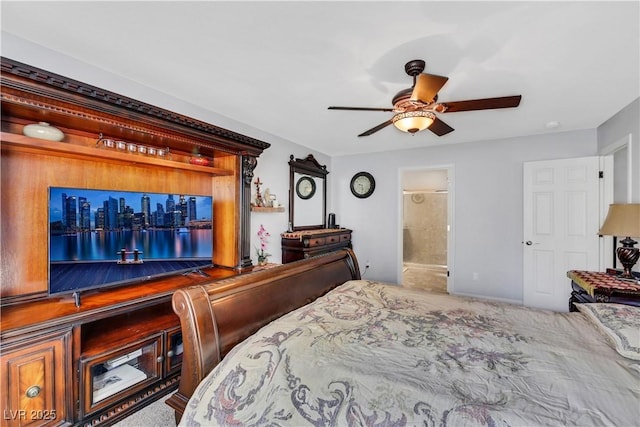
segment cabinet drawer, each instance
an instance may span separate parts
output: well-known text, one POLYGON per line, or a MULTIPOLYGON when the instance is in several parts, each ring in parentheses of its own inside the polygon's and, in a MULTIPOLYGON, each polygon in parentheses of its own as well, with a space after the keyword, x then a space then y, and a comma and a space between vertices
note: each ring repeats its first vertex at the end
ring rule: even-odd
POLYGON ((297 236, 289 237, 283 236, 281 241, 282 249, 282 262, 287 263, 319 255, 344 248, 351 248, 351 240, 352 230, 343 228, 337 229, 325 229, 324 228, 316 231, 302 232, 302 237, 297 236))
POLYGON ((69 377, 68 361, 67 357, 70 353, 70 331, 59 333, 54 336, 42 337, 37 343, 23 343, 19 348, 13 351, 4 349, 1 357, 0 376, 2 380, 2 391, 7 407, 3 409, 2 426, 51 426, 64 424, 67 420, 69 414, 66 407, 67 378, 69 377))
POLYGON ((304 238, 303 242, 305 247, 314 247, 321 246, 326 244, 326 238, 318 237, 316 238, 304 238))
POLYGON ((334 236, 330 236, 326 238, 326 243, 328 244, 332 244, 339 243, 341 240, 341 235, 336 235, 334 236))
POLYGON ((338 243, 349 242, 351 238, 351 234, 347 233, 343 234, 342 234, 331 236, 329 236, 324 239, 326 239, 325 243, 328 244, 334 244, 338 243))

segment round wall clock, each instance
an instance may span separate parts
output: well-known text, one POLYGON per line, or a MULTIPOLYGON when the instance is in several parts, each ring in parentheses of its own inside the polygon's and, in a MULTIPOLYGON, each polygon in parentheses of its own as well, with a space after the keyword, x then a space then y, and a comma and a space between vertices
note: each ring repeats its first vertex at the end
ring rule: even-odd
POLYGON ((364 172, 358 172, 352 177, 350 184, 350 188, 353 195, 359 198, 366 198, 370 196, 374 192, 375 188, 375 181, 373 177, 370 173, 364 172))
POLYGON ((302 199, 310 199, 315 194, 316 188, 316 184, 312 177, 304 176, 297 180, 296 187, 296 194, 302 199))

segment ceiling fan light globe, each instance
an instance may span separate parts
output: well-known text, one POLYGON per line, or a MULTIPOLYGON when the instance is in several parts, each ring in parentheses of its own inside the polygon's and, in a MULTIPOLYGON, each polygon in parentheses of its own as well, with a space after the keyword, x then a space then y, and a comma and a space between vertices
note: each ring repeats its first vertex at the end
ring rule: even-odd
POLYGON ((435 119, 435 115, 433 113, 426 111, 409 111, 396 114, 392 119, 392 122, 396 128, 404 132, 414 134, 427 128, 432 124, 435 119))

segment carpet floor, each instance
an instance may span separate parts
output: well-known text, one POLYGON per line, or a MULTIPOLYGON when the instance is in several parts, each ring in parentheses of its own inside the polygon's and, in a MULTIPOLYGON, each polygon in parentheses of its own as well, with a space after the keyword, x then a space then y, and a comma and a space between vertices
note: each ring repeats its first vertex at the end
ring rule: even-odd
POLYGON ((447 270, 446 266, 439 266, 404 263, 402 285, 405 287, 416 288, 438 293, 447 293, 447 270))
POLYGON ((165 396, 149 405, 112 426, 117 427, 174 427, 176 426, 174 414, 174 410, 165 403, 169 396, 165 396))

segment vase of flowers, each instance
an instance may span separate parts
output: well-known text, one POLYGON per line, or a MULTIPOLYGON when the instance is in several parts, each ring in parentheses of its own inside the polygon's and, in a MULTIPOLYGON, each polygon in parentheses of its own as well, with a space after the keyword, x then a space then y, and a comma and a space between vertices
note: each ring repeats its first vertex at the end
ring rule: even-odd
POLYGON ((271 234, 264 228, 265 227, 261 224, 257 234, 259 238, 260 242, 260 249, 256 248, 258 259, 258 265, 262 266, 268 263, 268 257, 272 255, 266 252, 268 242, 268 238, 271 234))

